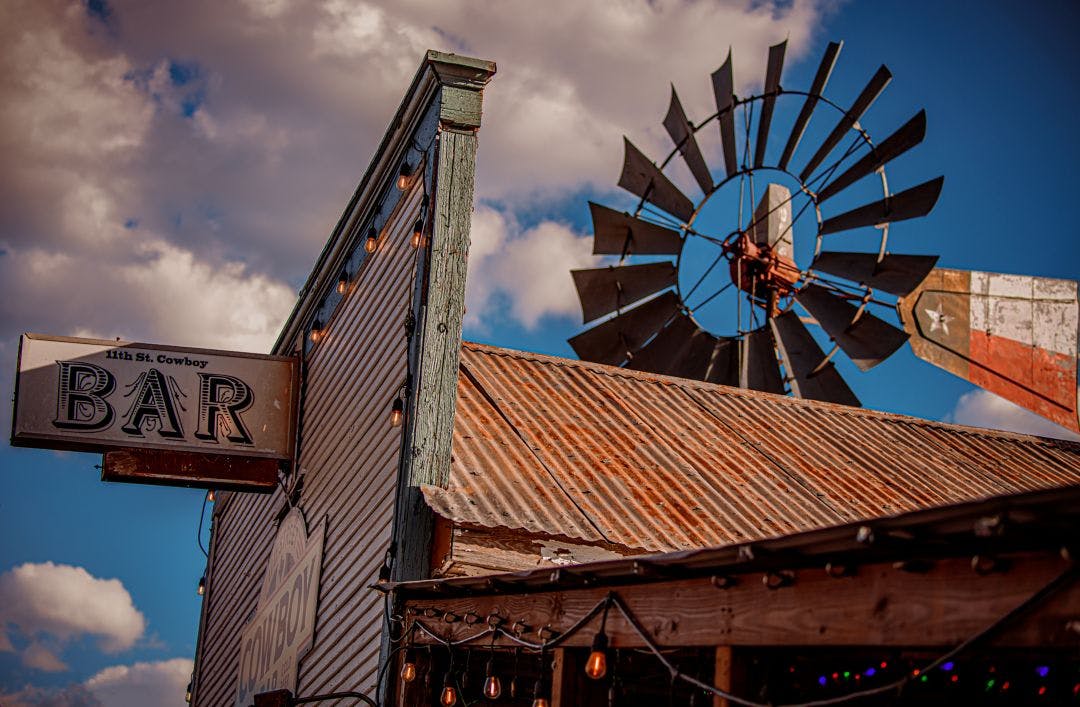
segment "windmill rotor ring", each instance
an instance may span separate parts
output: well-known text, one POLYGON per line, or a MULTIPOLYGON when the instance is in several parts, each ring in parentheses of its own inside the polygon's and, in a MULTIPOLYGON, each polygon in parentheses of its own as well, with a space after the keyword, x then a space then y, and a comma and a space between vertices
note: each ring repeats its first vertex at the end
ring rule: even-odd
POLYGON ((926 123, 923 110, 876 146, 860 120, 892 78, 882 65, 847 109, 823 94, 842 45, 830 42, 809 91, 785 90, 779 84, 787 42, 770 47, 763 93, 743 98, 735 97, 731 54, 711 77, 718 110, 696 125, 687 118, 674 87, 664 125, 675 146, 658 166, 624 137, 624 165, 618 185, 640 198, 632 214, 592 203, 595 255, 619 255, 618 266, 572 271, 588 329, 569 340, 582 359, 772 392, 856 405, 858 401, 832 364, 838 350, 865 371, 883 361, 906 341, 907 334, 870 312, 869 305, 891 307, 878 293, 901 297, 913 290, 935 264, 936 256, 888 254, 889 223, 927 215, 936 201, 943 181, 941 177, 892 194, 884 166, 923 141, 926 123), (818 104, 831 108, 834 126, 799 172, 790 167, 818 104), (699 218, 712 198, 737 182, 739 189, 735 229, 700 227, 699 218), (880 177, 881 199, 826 217, 822 204, 874 174, 880 177), (778 99, 803 98, 778 162, 768 163, 768 141, 778 99), (736 333, 714 333, 699 320, 701 309, 734 287, 736 333), (830 235, 872 227, 878 231, 872 252, 834 252, 826 249, 830 235), (812 261, 803 267, 795 262, 796 224, 812 205, 815 233, 812 261), (711 246, 712 261, 692 286, 684 282, 688 244, 697 238, 711 246), (706 163, 697 138, 710 124, 719 126, 723 165, 718 180, 706 163), (703 194, 695 203, 664 172, 680 156, 703 194), (754 176, 775 175, 796 186, 795 190, 769 180, 758 199, 754 176), (805 325, 809 321, 820 326, 832 343, 826 354, 805 325), (637 256, 670 256, 673 261, 635 264, 637 256), (852 132, 855 136, 837 160, 829 161, 852 132), (710 277, 705 299, 692 299, 710 277), (736 137, 736 124, 741 112, 742 139, 736 137), (743 213, 749 185, 749 218, 743 213), (796 198, 803 199, 797 214, 792 211, 796 198))

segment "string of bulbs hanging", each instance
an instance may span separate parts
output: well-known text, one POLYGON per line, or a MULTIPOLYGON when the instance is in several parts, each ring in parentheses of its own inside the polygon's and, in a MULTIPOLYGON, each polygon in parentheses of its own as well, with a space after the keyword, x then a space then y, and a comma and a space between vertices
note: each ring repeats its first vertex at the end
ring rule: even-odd
MULTIPOLYGON (((564 644, 588 625, 598 614, 602 615, 600 626, 592 641, 584 672, 591 680, 600 680, 607 675, 610 644, 606 631, 609 610, 614 607, 648 652, 654 656, 668 672, 673 687, 679 681, 737 705, 748 707, 815 707, 845 703, 900 689, 942 666, 951 666, 957 656, 995 633, 1012 619, 1045 600, 1059 589, 1072 583, 1080 570, 1075 564, 1069 567, 1025 600, 982 630, 933 660, 905 673, 889 683, 830 698, 780 706, 745 699, 681 671, 641 624, 631 609, 616 592, 610 592, 564 632, 556 635, 549 628, 539 644, 525 640, 513 629, 525 623, 516 621, 508 631, 504 626, 508 620, 496 615, 488 616, 486 627, 471 635, 453 639, 442 635, 414 614, 407 622, 398 642, 404 642, 404 657, 399 675, 404 684, 413 682, 419 673, 413 649, 414 634, 418 631, 448 650, 450 659, 438 700, 445 707, 454 707, 459 698, 454 672, 454 648, 471 645, 490 637, 490 650, 494 651, 497 639, 501 637, 513 644, 541 654, 541 671, 534 690, 532 707, 550 707, 551 692, 546 657, 547 651, 564 644)), ((495 700, 501 693, 501 681, 493 670, 493 658, 488 658, 483 693, 486 698, 495 700)), ((429 619, 439 616, 438 611, 429 609, 424 615, 429 619)))

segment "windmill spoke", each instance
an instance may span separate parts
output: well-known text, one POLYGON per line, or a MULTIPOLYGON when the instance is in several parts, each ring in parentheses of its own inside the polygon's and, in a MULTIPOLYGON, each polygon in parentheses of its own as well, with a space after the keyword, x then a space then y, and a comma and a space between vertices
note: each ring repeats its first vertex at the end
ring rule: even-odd
POLYGON ((711 295, 694 307, 690 308, 692 312, 699 310, 712 301, 735 284, 732 280, 724 285, 711 295))
POLYGON ((714 260, 689 291, 684 297, 684 301, 689 301, 690 298, 697 289, 704 281, 720 261, 724 259, 724 254, 722 251, 714 260))

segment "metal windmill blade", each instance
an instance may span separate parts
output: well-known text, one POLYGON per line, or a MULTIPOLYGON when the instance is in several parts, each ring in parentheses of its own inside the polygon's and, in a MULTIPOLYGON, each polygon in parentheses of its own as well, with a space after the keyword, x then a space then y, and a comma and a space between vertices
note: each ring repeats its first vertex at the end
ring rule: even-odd
POLYGON ((909 335, 870 310, 893 305, 886 297, 903 297, 915 291, 936 263, 936 256, 892 254, 887 249, 890 225, 929 214, 942 190, 942 177, 892 194, 885 176, 885 168, 923 142, 927 121, 922 110, 877 144, 861 122, 892 78, 882 65, 847 108, 823 96, 843 45, 829 43, 808 91, 785 90, 782 83, 786 41, 770 47, 760 94, 738 97, 732 52, 710 77, 717 112, 701 121, 691 121, 673 85, 664 125, 674 147, 662 162, 653 162, 627 138, 619 185, 638 199, 636 209, 621 211, 590 203, 594 227, 594 254, 619 256, 619 264, 572 272, 586 322, 593 323, 569 342, 583 359, 642 370, 851 405, 860 403, 833 363, 842 354, 864 371, 878 364, 902 346, 909 335), (702 216, 711 199, 728 188, 740 206, 733 227, 718 227, 702 216), (797 175, 789 169, 816 113, 831 126, 797 175), (707 163, 696 133, 716 120, 723 163, 714 170, 707 163), (666 172, 678 155, 703 195, 692 201, 666 172), (825 250, 826 237, 865 242, 863 227, 876 227, 866 252, 825 250), (844 198, 845 190, 871 180, 881 183, 881 198, 866 203, 844 198), (735 326, 710 323, 710 309, 735 308, 735 326), (778 163, 769 162, 771 131, 779 125, 784 132, 778 163), (697 244, 705 244, 707 258, 696 251, 697 244), (813 257, 797 262, 812 247, 813 257))

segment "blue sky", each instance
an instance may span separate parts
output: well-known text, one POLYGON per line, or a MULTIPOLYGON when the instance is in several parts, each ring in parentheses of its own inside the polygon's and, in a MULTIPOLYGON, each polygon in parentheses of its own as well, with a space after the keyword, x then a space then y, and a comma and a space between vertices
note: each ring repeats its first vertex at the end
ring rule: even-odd
MULTIPOLYGON (((789 38, 783 86, 806 88, 828 40, 846 42, 826 95, 848 104, 879 64, 887 64, 895 78, 862 122, 873 135, 882 138, 923 107, 929 116, 926 142, 888 168, 893 191, 944 173, 944 193, 930 217, 897 225, 889 239, 892 252, 941 255, 941 266, 1076 279, 1080 254, 1072 205, 1080 143, 1072 130, 1080 104, 1080 50, 1072 39, 1080 28, 1080 9, 1074 2, 1006 3, 866 2, 575 4, 556 14, 514 1, 482 13, 459 3, 195 2, 179 7, 138 2, 56 2, 6 2, 0 12, 0 141, 6 155, 0 183, 8 195, 0 206, 0 383, 10 394, 18 335, 26 330, 265 352, 363 170, 426 47, 468 53, 499 62, 499 72, 487 92, 481 142, 466 338, 571 357, 566 339, 582 329, 567 270, 600 264, 592 255, 587 199, 627 209, 635 202, 617 191, 623 133, 656 160, 669 148, 661 123, 673 81, 692 121, 712 113, 709 76, 733 44, 737 94, 760 88, 768 45, 789 38)), ((63 620, 47 622, 31 609, 0 611, 0 693, 26 705, 52 698, 126 706, 120 688, 141 676, 179 705, 194 648, 200 602, 194 591, 205 561, 195 542, 202 492, 101 483, 95 455, 5 448, 0 459, 0 595, 21 597, 41 581, 96 593, 116 604, 97 623, 81 621, 74 602, 63 620)), ((843 374, 866 406, 927 417, 1048 432, 1049 428, 903 351, 866 374, 841 361, 843 374)), ((789 124, 793 109, 780 107, 775 124, 789 124)))

